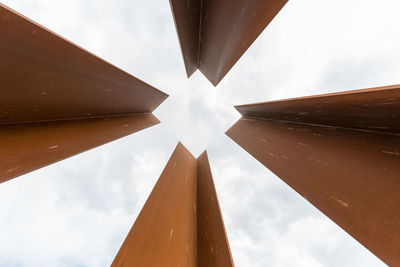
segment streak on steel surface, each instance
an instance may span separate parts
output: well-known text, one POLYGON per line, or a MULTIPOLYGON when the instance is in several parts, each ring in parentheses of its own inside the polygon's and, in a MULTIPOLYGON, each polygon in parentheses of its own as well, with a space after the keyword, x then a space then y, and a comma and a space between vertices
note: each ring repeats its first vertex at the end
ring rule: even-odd
POLYGON ((233 267, 233 263, 213 181, 206 151, 196 160, 192 155, 183 145, 179 143, 167 164, 154 188, 121 247, 111 266, 119 267, 126 266, 144 267, 153 266, 174 267, 178 266, 187 267, 203 266, 214 267, 233 267))
POLYGON ((234 265, 229 245, 217 196, 208 159, 207 153, 203 152, 197 160, 197 207, 198 211, 197 228, 197 266, 200 267, 206 266, 211 267, 233 267, 234 265))
POLYGON ((50 121, 65 119, 101 117, 116 115, 127 115, 139 113, 150 113, 165 99, 167 95, 66 40, 5 6, 0 3, 0 125, 23 123, 27 122, 50 121))
POLYGON ((245 52, 289 0, 250 0, 246 1, 218 0, 198 0, 194 1, 178 0, 170 0, 172 10, 180 42, 186 68, 189 76, 194 70, 196 65, 194 49, 197 47, 198 62, 197 67, 215 87, 245 52), (197 16, 199 3, 200 2, 200 14, 199 23, 194 20, 197 16), (196 45, 196 36, 199 36, 198 40, 196 45))
POLYGON ((182 266, 192 267, 196 266, 196 209, 195 205, 196 201, 196 160, 190 152, 180 143, 179 143, 167 164, 160 177, 119 251, 111 266, 120 267, 134 266, 137 267, 171 267, 182 266))
POLYGON ((388 86, 329 94, 275 101, 237 106, 237 110, 245 117, 264 118, 269 119, 290 121, 313 124, 351 128, 396 134, 400 134, 400 85, 388 86))
POLYGON ((26 124, 11 126, 0 126, 0 183, 1 183, 26 173, 56 162, 90 149, 141 130, 159 123, 158 119, 153 114, 141 114, 136 115, 116 117, 66 121, 26 124))
POLYGON ((261 120, 250 118, 241 118, 232 128, 227 131, 227 135, 326 215, 387 264, 391 266, 400 266, 400 136, 372 132, 270 120, 261 120))

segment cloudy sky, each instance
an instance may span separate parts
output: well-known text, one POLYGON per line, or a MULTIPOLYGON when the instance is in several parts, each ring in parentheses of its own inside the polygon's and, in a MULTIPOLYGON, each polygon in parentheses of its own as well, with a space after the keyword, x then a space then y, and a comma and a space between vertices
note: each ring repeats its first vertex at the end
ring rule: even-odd
POLYGON ((215 89, 199 72, 187 80, 168 0, 72 0, 66 1, 44 0, 2 0, 3 3, 170 95, 154 114, 163 122, 156 126, 7 182, 0 185, 0 266, 108 266, 112 261, 172 152, 179 139, 196 157, 207 148, 236 267, 335 266, 385 266, 382 262, 317 210, 227 137, 223 133, 241 116, 234 110, 233 105, 400 83, 400 2, 396 0, 291 0, 215 89))

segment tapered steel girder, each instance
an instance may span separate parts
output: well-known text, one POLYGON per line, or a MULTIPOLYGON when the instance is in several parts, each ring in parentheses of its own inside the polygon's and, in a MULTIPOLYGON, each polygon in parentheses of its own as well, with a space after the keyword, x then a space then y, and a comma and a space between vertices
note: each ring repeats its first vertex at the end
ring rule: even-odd
POLYGON ((159 122, 151 113, 167 96, 167 95, 66 40, 1 4, 0 5, 0 153, 0 183, 25 173, 153 125, 159 122))
POLYGON ((234 266, 211 173, 206 152, 196 159, 183 145, 179 143, 167 164, 154 188, 120 249, 111 266, 160 267, 174 267, 178 266, 187 267, 230 267, 234 266))
POLYGON ((400 99, 400 85, 391 86, 324 95, 238 106, 238 111, 244 116, 231 128, 226 134, 316 207, 387 264, 391 266, 400 266, 400 99))
POLYGON ((245 52, 289 0, 251 0, 247 1, 217 0, 170 0, 171 7, 186 69, 188 77, 198 68, 215 87, 245 52))
POLYGON ((140 114, 136 115, 124 116, 109 118, 96 118, 84 120, 72 120, 15 125, 11 126, 0 126, 0 183, 45 166, 114 140, 128 135, 159 123, 158 119, 152 114, 140 114))

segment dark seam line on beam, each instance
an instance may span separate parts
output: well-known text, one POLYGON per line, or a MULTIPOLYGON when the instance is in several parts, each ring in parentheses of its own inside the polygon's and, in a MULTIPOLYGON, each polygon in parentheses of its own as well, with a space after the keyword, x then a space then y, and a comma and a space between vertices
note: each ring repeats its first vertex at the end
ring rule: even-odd
POLYGON ((378 131, 362 129, 358 128, 354 128, 339 126, 328 125, 322 124, 307 123, 303 122, 294 121, 286 120, 272 119, 260 117, 242 116, 242 118, 249 119, 261 120, 270 121, 282 122, 298 124, 303 125, 308 125, 322 127, 326 127, 339 129, 348 130, 359 131, 364 132, 375 133, 393 136, 400 136, 400 133, 395 134, 395 133, 382 132, 378 131))
POLYGON ((120 117, 130 116, 139 115, 147 115, 152 114, 152 112, 149 112, 145 113, 130 113, 122 114, 98 116, 83 117, 69 118, 68 118, 49 120, 28 121, 3 124, 0 124, 0 127, 7 127, 23 125, 46 123, 59 122, 72 121, 83 120, 98 119, 102 119, 120 117))
POLYGON ((200 0, 200 13, 199 18, 198 41, 198 45, 197 50, 198 48, 197 55, 197 63, 198 67, 197 68, 199 69, 201 65, 201 58, 200 60, 201 54, 201 50, 202 32, 202 23, 203 5, 203 0, 200 0))

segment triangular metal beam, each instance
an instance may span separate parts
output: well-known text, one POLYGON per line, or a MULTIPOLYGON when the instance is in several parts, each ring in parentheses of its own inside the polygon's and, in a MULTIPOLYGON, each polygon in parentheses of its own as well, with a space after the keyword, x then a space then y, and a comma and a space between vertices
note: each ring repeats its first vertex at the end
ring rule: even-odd
POLYGON ((0 3, 0 177, 0 183, 30 171, 151 126, 160 122, 150 113, 169 96, 57 35, 0 3))
POLYGON ((214 86, 216 86, 268 25, 289 0, 255 0, 243 1, 221 0, 170 0, 171 7, 179 40, 188 78, 198 68, 214 86))
POLYGON ((238 106, 237 108, 243 116, 236 124, 227 131, 227 135, 295 190, 383 261, 390 266, 400 266, 400 260, 400 107, 400 85, 391 86, 331 94, 238 106))
POLYGON ((180 142, 176 148, 134 224, 121 247, 111 266, 130 266, 141 267, 156 266, 171 267, 182 266, 193 267, 197 266, 222 267, 230 267, 234 266, 213 181, 206 152, 204 152, 197 160, 180 142))

